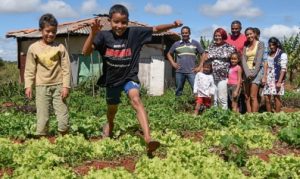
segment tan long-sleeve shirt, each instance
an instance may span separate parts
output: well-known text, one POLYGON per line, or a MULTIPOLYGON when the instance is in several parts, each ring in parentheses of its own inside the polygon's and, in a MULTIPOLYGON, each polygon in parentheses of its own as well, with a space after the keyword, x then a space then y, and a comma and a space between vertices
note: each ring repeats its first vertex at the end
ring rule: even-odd
POLYGON ((48 86, 57 84, 61 84, 65 87, 70 88, 71 70, 70 65, 70 61, 68 53, 66 49, 63 44, 54 43, 50 45, 45 44, 40 41, 37 41, 30 46, 27 52, 24 79, 25 77, 25 88, 31 87, 35 84, 37 86, 48 86))

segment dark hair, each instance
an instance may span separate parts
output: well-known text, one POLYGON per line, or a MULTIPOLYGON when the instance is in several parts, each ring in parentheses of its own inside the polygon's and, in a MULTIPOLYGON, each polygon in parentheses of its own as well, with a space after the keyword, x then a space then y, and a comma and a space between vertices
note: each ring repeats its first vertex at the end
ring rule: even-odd
POLYGON ((251 27, 247 27, 244 32, 246 34, 247 31, 250 30, 254 32, 256 35, 256 31, 255 28, 251 27))
POLYGON ((116 4, 112 6, 109 11, 109 18, 112 18, 113 14, 116 13, 121 13, 119 14, 123 15, 127 16, 127 19, 129 19, 129 13, 127 8, 123 5, 119 4, 116 4))
POLYGON ((58 23, 56 19, 52 14, 48 13, 47 13, 43 15, 42 15, 39 20, 39 26, 40 30, 44 28, 46 26, 44 25, 56 26, 57 28, 58 24, 58 23))
POLYGON ((205 65, 206 66, 209 66, 210 68, 210 74, 212 71, 212 62, 210 61, 204 61, 202 67, 203 69, 205 65))
POLYGON ((214 32, 214 37, 217 32, 221 34, 222 40, 226 40, 227 38, 227 32, 222 28, 217 28, 214 32))
POLYGON ((203 62, 203 66, 210 66, 211 69, 212 67, 212 62, 208 60, 203 62))
POLYGON ((187 29, 189 32, 190 35, 191 33, 190 27, 186 26, 183 26, 181 29, 181 33, 183 29, 187 29))
POLYGON ((236 51, 232 53, 231 52, 230 59, 233 55, 237 55, 238 60, 239 60, 238 64, 240 64, 241 60, 241 55, 242 57, 241 53, 240 53, 236 51))
POLYGON ((268 39, 268 44, 272 43, 276 45, 276 47, 282 50, 283 50, 282 45, 278 38, 274 37, 270 37, 269 41, 268 39))
POLYGON ((260 35, 260 29, 256 27, 253 28, 255 32, 259 37, 260 35))
POLYGON ((255 33, 256 33, 257 36, 257 40, 260 36, 260 29, 256 27, 253 28, 255 33))
POLYGON ((239 26, 242 27, 242 25, 240 21, 238 20, 234 20, 233 22, 232 20, 231 26, 235 24, 241 25, 239 26))

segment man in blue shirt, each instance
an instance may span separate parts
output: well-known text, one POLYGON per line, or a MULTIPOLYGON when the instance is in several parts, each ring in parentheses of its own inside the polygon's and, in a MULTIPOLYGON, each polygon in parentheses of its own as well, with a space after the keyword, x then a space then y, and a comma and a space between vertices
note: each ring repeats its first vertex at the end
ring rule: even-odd
POLYGON ((184 85, 187 79, 192 89, 193 89, 195 76, 195 72, 196 62, 198 58, 200 59, 201 55, 204 51, 200 43, 194 40, 190 39, 191 30, 188 26, 184 26, 181 30, 181 34, 182 38, 181 40, 174 43, 167 54, 167 57, 170 62, 172 66, 176 71, 176 77, 175 75, 176 83, 176 96, 181 96, 183 91, 184 85), (176 61, 173 59, 176 58, 176 61))

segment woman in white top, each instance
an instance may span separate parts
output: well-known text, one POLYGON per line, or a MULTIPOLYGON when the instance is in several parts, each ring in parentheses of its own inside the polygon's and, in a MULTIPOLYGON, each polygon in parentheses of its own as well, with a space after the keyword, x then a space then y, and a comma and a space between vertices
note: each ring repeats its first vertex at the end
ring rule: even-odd
POLYGON ((263 93, 265 97, 267 111, 270 112, 272 111, 271 101, 271 97, 274 96, 275 106, 275 112, 280 112, 281 108, 281 101, 280 96, 284 95, 284 83, 286 74, 287 66, 287 60, 288 62, 287 54, 283 52, 282 47, 280 42, 277 38, 273 37, 271 37, 268 42, 269 48, 269 50, 266 58, 264 63, 264 67, 265 71, 263 79, 264 86, 263 93))

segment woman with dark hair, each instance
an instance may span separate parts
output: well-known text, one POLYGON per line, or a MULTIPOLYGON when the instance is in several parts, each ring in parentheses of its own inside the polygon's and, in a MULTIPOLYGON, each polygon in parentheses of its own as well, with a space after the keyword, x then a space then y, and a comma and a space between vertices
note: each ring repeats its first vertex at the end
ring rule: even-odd
POLYGON ((267 111, 270 112, 272 111, 271 102, 271 97, 274 96, 275 106, 275 112, 280 112, 281 108, 281 101, 280 96, 284 95, 284 84, 287 67, 287 62, 288 60, 287 55, 283 50, 280 42, 277 38, 273 37, 271 37, 268 42, 269 48, 268 54, 264 63, 264 67, 265 71, 263 79, 264 86, 263 93, 265 97, 267 111))
POLYGON ((249 27, 245 30, 247 41, 248 42, 246 42, 243 50, 242 65, 244 73, 244 78, 245 96, 246 100, 247 112, 258 112, 259 107, 258 100, 258 95, 259 89, 263 75, 263 66, 262 62, 265 46, 264 48, 264 43, 258 40, 257 34, 255 28, 249 27))
POLYGON ((230 63, 230 57, 232 53, 236 51, 235 47, 232 46, 225 42, 227 38, 227 33, 224 29, 220 28, 219 28, 214 31, 213 37, 214 41, 208 48, 208 52, 205 59, 203 60, 209 60, 212 64, 212 68, 213 72, 214 82, 216 86, 216 92, 214 96, 214 102, 215 106, 220 106, 224 109, 228 109, 228 104, 227 99, 228 101, 227 84, 228 74, 230 63))

